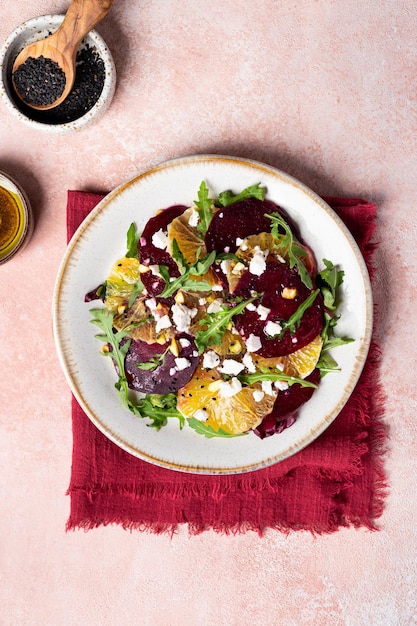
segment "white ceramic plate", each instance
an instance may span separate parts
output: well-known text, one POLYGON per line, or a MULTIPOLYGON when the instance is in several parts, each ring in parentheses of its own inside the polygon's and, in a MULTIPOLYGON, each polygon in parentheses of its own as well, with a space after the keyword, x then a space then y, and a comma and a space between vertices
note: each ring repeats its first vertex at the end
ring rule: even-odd
POLYGON ((111 192, 88 216, 74 235, 63 258, 56 281, 53 305, 53 328, 59 358, 71 390, 90 419, 113 442, 133 455, 155 464, 176 470, 205 474, 247 472, 276 463, 304 448, 323 432, 336 417, 348 399, 358 380, 368 352, 372 328, 372 298, 369 278, 365 264, 356 243, 342 222, 327 204, 300 182, 278 170, 257 162, 224 156, 203 155, 173 160, 135 177, 111 192), (341 372, 327 375, 311 399, 301 410, 295 424, 280 434, 262 440, 253 434, 233 439, 206 439, 186 426, 181 432, 175 419, 158 432, 147 426, 147 419, 136 418, 120 405, 114 386, 116 376, 110 361, 100 355, 100 344, 94 337, 97 328, 90 323, 90 305, 84 303, 84 295, 104 280, 111 266, 126 251, 126 232, 131 222, 135 222, 139 231, 157 210, 176 204, 192 205, 203 179, 214 196, 227 188, 237 192, 250 185, 261 182, 267 189, 267 197, 286 209, 299 226, 302 235, 313 248, 321 270, 321 260, 326 257, 345 271, 340 321, 337 328, 338 334, 353 337, 355 342, 335 349, 332 353, 341 367, 341 372))

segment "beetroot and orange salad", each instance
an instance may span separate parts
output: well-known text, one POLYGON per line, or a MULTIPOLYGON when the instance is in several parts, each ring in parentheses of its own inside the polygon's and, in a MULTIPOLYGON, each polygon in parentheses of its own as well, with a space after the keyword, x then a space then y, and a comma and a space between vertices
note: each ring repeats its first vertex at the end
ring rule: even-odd
POLYGON ((123 405, 139 417, 149 418, 148 425, 160 430, 172 418, 178 419, 181 428, 186 424, 205 437, 235 437, 254 432, 260 439, 280 432, 295 422, 299 408, 310 399, 325 374, 339 368, 328 350, 352 340, 336 336, 338 290, 343 280, 343 272, 323 258, 324 269, 318 271, 314 255, 287 213, 276 204, 265 198, 266 190, 259 183, 236 194, 226 191, 211 199, 206 183, 202 182, 193 206, 175 205, 160 211, 148 221, 142 233, 138 235, 134 223, 127 230, 127 253, 113 264, 106 281, 84 297, 87 302, 101 298, 105 306, 91 310, 92 321, 101 331, 97 338, 103 342, 102 353, 112 359, 118 378, 115 385, 123 405))

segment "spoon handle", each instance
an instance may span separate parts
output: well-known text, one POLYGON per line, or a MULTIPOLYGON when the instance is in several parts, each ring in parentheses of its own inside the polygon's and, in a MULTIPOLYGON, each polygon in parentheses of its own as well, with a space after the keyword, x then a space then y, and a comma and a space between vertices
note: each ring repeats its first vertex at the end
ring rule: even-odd
POLYGON ((62 23, 55 33, 56 40, 59 41, 59 47, 63 53, 65 49, 76 49, 81 41, 87 33, 91 30, 106 16, 113 4, 114 0, 72 0, 62 23))

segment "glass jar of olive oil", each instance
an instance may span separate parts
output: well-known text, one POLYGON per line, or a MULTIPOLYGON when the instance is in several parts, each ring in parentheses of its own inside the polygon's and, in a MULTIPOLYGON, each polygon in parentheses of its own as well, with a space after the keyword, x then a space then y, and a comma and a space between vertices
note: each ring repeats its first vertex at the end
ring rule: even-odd
POLYGON ((0 264, 10 260, 16 253, 22 249, 29 239, 33 229, 33 221, 31 209, 28 199, 23 191, 14 180, 2 172, 0 172, 0 264))

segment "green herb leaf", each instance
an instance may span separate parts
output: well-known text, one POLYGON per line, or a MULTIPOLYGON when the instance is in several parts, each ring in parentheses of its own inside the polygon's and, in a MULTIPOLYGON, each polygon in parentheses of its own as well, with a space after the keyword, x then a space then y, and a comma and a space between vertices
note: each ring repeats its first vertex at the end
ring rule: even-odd
POLYGON ((256 198, 262 200, 264 199, 266 190, 260 183, 255 184, 257 185, 250 186, 241 191, 239 194, 235 195, 229 190, 224 191, 220 193, 217 200, 215 204, 222 207, 225 207, 231 204, 247 198, 256 198))
POLYGON ((142 418, 149 418, 152 422, 149 426, 159 429, 166 424, 169 418, 175 418, 179 420, 181 429, 183 427, 185 419, 176 407, 177 398, 175 394, 168 394, 164 395, 154 394, 148 394, 135 403, 129 396, 129 389, 125 372, 125 357, 130 345, 130 339, 119 345, 126 336, 126 331, 113 332, 113 320, 114 314, 104 308, 90 310, 92 317, 91 322, 101 329, 102 333, 97 338, 108 343, 112 349, 106 354, 112 358, 116 365, 119 376, 115 384, 121 402, 123 406, 131 411, 135 415, 142 418))
POLYGON ((165 426, 170 418, 174 418, 179 420, 180 429, 184 428, 185 418, 176 408, 177 400, 177 395, 172 393, 163 395, 155 394, 149 394, 135 403, 131 403, 131 411, 136 415, 143 418, 149 418, 151 422, 149 426, 158 430, 165 426))
POLYGON ((187 418, 188 425, 199 434, 207 438, 221 437, 224 438, 231 438, 243 436, 247 436, 247 433, 232 434, 220 428, 217 431, 207 424, 201 421, 196 418, 192 417, 193 418, 187 418))
POLYGON ((197 331, 195 337, 195 342, 200 355, 210 343, 219 344, 229 323, 234 316, 243 312, 247 305, 256 299, 253 297, 234 306, 230 307, 223 306, 221 310, 215 313, 210 314, 199 322, 201 326, 207 326, 206 329, 197 331))
POLYGON ((300 305, 297 309, 290 317, 287 321, 281 322, 282 331, 281 331, 280 335, 281 337, 287 328, 293 335, 300 323, 303 316, 306 311, 313 303, 320 291, 321 290, 317 289, 310 294, 300 305))
POLYGON ((325 265, 325 269, 320 272, 317 278, 317 282, 322 293, 325 307, 332 311, 336 310, 337 306, 336 300, 338 287, 343 283, 344 275, 344 270, 338 270, 336 266, 334 266, 332 262, 326 259, 322 259, 325 265))
POLYGON ((215 251, 207 254, 201 259, 199 259, 192 265, 187 265, 183 256, 182 258, 180 270, 183 273, 172 281, 167 266, 159 266, 160 273, 166 283, 164 289, 159 297, 166 298, 172 295, 181 288, 186 290, 201 291, 211 291, 211 285, 204 281, 192 281, 190 278, 191 275, 198 276, 204 275, 215 260, 216 255, 215 251))
POLYGON ((128 303, 128 307, 131 307, 139 294, 141 294, 144 290, 144 285, 140 278, 138 280, 133 286, 133 287, 128 303))
POLYGON ((237 377, 243 385, 249 385, 257 382, 268 381, 280 381, 287 382, 290 387, 294 384, 299 384, 303 387, 307 387, 316 388, 317 385, 303 379, 287 375, 279 371, 275 372, 271 372, 257 372, 250 374, 246 374, 238 375, 237 377))
POLYGON ((277 211, 271 214, 265 214, 272 222, 271 233, 281 247, 286 249, 286 253, 288 256, 289 264, 291 268, 296 266, 301 279, 304 285, 311 289, 313 287, 311 277, 307 271, 302 259, 306 255, 305 251, 295 239, 290 227, 284 219, 277 211), (283 232, 280 232, 280 227, 283 232))
POLYGON ((320 370, 322 378, 328 373, 340 370, 336 361, 328 351, 333 348, 350 343, 355 340, 345 337, 337 337, 334 333, 339 317, 336 313, 339 304, 337 300, 338 293, 338 289, 343 282, 344 272, 340 270, 329 260, 323 259, 325 267, 317 276, 317 282, 323 297, 325 309, 325 323, 321 335, 323 340, 323 344, 319 360, 317 366, 320 370))
POLYGON ((135 224, 132 222, 127 232, 127 251, 125 256, 129 258, 138 258, 138 243, 140 238, 140 234, 137 234, 135 224))
POLYGON ((206 233, 213 215, 212 210, 213 201, 209 198, 209 191, 205 181, 202 181, 198 192, 198 200, 194 202, 197 208, 200 220, 197 227, 203 238, 206 233))
POLYGON ((154 371, 158 367, 164 363, 166 355, 169 349, 169 347, 163 352, 155 355, 148 360, 150 361, 140 363, 136 363, 136 365, 139 369, 149 371, 154 371))
POLYGON ((114 313, 108 311, 104 308, 99 309, 91 309, 90 313, 92 317, 90 321, 102 331, 102 335, 95 336, 102 341, 106 341, 110 346, 111 350, 107 353, 102 353, 112 358, 116 365, 119 376, 118 380, 115 385, 122 403, 125 407, 129 408, 129 392, 124 365, 125 357, 130 345, 130 340, 125 341, 121 347, 120 342, 127 336, 127 332, 123 331, 113 332, 113 323, 114 313))

